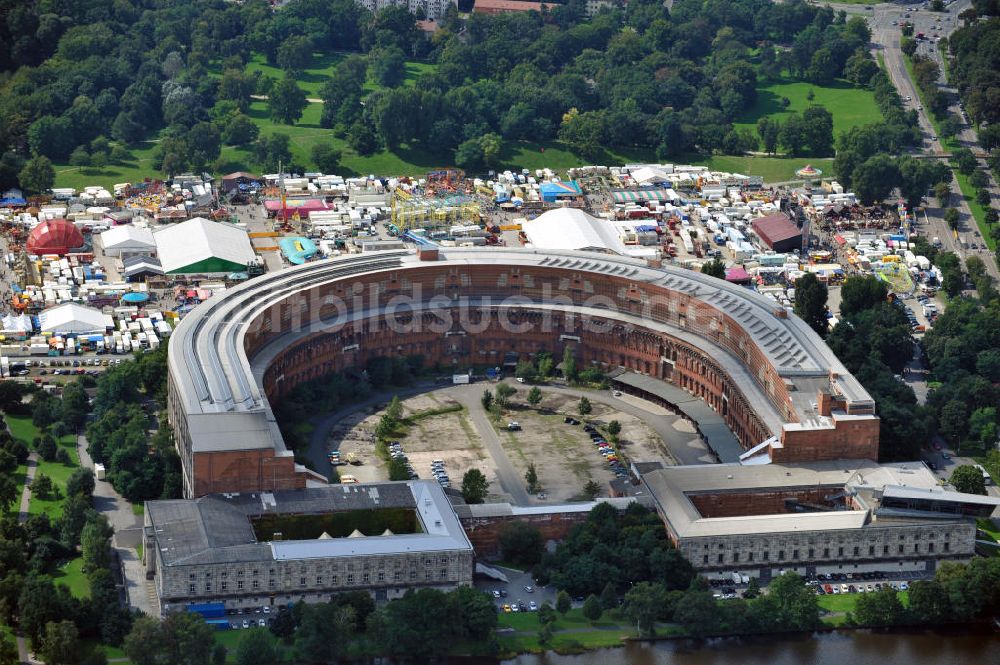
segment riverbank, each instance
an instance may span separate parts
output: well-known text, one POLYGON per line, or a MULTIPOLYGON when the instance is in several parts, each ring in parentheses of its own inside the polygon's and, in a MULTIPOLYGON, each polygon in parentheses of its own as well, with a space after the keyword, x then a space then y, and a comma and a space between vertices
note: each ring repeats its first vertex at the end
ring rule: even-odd
POLYGON ((474 665, 490 663, 504 665, 730 665, 844 665, 885 665, 899 663, 910 665, 960 665, 995 662, 995 650, 1000 636, 986 624, 963 624, 952 626, 925 628, 829 630, 815 633, 774 634, 752 637, 733 637, 696 640, 689 639, 637 640, 625 642, 617 648, 596 649, 577 654, 560 654, 550 651, 539 654, 524 654, 497 661, 477 659, 454 659, 455 664, 474 665))
MULTIPOLYGON (((653 636, 640 636, 634 625, 630 624, 619 609, 606 612, 595 622, 584 618, 581 608, 573 608, 564 615, 558 615, 553 627, 551 639, 544 645, 540 640, 541 625, 536 612, 504 613, 498 617, 497 638, 502 658, 513 658, 525 654, 539 654, 550 652, 562 655, 580 654, 595 650, 626 646, 633 642, 650 642, 693 639, 679 624, 661 622, 656 624, 653 636)), ((858 593, 823 596, 818 599, 823 627, 810 633, 789 633, 784 635, 805 635, 845 631, 872 630, 869 628, 845 625, 848 615, 854 612, 857 601, 863 595, 858 593)), ((900 591, 897 595, 905 608, 909 605, 908 591, 900 591)), ((749 636, 728 636, 710 639, 742 639, 749 636)))

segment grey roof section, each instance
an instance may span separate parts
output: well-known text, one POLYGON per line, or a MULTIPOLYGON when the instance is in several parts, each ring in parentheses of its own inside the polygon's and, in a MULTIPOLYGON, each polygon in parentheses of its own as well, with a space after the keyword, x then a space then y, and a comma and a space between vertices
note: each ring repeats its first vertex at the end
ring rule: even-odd
MULTIPOLYGON (((735 463, 740 461, 740 456, 744 451, 740 443, 720 415, 705 402, 691 394, 669 383, 647 376, 630 372, 626 372, 614 377, 614 381, 624 385, 633 387, 660 398, 673 405, 687 417, 694 421, 698 430, 712 449, 723 463, 735 463)), ((764 415, 767 410, 767 405, 754 405, 762 407, 757 409, 757 414, 764 415)))
MULTIPOLYGON (((313 262, 261 276, 220 293, 190 312, 173 333, 168 360, 175 396, 188 415, 241 412, 254 415, 250 420, 234 422, 232 442, 240 448, 243 439, 264 441, 265 436, 278 453, 286 450, 270 408, 243 349, 243 339, 248 327, 267 307, 292 294, 344 278, 424 265, 412 251, 388 251, 313 262)), ((710 320, 720 312, 742 325, 782 377, 820 377, 851 404, 872 405, 871 398, 822 341, 802 320, 776 308, 771 300, 757 293, 690 270, 669 266, 654 269, 641 260, 582 252, 500 248, 441 248, 438 265, 463 266, 470 270, 488 263, 528 268, 535 266, 563 269, 593 279, 610 276, 648 283, 690 295, 711 307, 701 314, 710 320)), ((705 334, 641 318, 618 312, 615 317, 683 334, 700 348, 716 349, 705 334)), ((189 427, 193 450, 222 449, 212 441, 215 433, 202 431, 203 422, 189 427)), ((598 313, 608 314, 608 309, 580 307, 598 313)))
POLYGON ((588 513, 599 504, 607 503, 619 510, 624 510, 637 500, 632 497, 622 497, 620 498, 605 498, 593 501, 558 505, 526 506, 518 506, 503 502, 499 503, 467 504, 455 506, 455 510, 459 517, 464 519, 529 516, 534 515, 569 514, 588 513))
POLYGON ((948 490, 918 489, 900 486, 886 486, 882 496, 888 497, 942 501, 958 503, 1000 506, 1000 498, 989 496, 962 493, 948 490))
MULTIPOLYGON (((686 538, 857 529, 872 523, 872 505, 868 509, 709 518, 703 517, 688 496, 700 493, 750 492, 783 489, 829 488, 831 494, 850 494, 876 485, 879 490, 920 492, 922 497, 933 491, 935 498, 954 493, 928 489, 937 485, 934 475, 921 463, 907 463, 880 465, 869 460, 839 460, 791 465, 768 465, 750 466, 731 464, 668 467, 643 474, 642 480, 648 488, 659 511, 670 527, 680 538, 686 538)), ((935 515, 914 515, 914 517, 932 519, 935 515)), ((959 494, 956 500, 963 501, 970 496, 959 494)))
POLYGON ((215 494, 196 499, 147 502, 146 509, 164 565, 184 565, 305 559, 414 552, 467 551, 473 549, 450 503, 437 481, 419 481, 337 485, 296 490, 243 494, 215 494), (404 506, 416 510, 423 533, 293 541, 257 542, 249 518, 269 514, 317 514, 404 506))

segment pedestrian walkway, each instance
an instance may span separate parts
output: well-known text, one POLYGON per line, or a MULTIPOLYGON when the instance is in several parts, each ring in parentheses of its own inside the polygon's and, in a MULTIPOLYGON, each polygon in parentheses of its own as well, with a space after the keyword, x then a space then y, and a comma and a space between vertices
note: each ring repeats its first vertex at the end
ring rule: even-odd
MULTIPOLYGON (((30 487, 34 479, 37 467, 38 457, 35 452, 31 452, 26 463, 26 468, 25 481, 20 500, 18 518, 18 522, 22 524, 26 522, 30 515, 29 511, 31 494, 30 487)), ((31 665, 39 663, 39 661, 33 658, 28 650, 26 641, 22 635, 16 634, 16 641, 20 662, 31 665)))

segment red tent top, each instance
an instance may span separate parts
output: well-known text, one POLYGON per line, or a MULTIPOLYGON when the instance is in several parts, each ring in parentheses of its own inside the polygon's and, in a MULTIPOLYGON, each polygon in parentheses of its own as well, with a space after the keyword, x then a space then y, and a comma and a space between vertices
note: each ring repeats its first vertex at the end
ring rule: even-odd
POLYGON ((26 245, 29 252, 37 255, 52 254, 63 255, 68 253, 73 249, 81 247, 85 244, 83 236, 79 230, 70 222, 64 219, 46 220, 38 225, 30 232, 26 245))
POLYGON ((750 276, 744 268, 739 266, 735 266, 726 270, 725 277, 727 281, 738 283, 744 283, 750 281, 750 276))

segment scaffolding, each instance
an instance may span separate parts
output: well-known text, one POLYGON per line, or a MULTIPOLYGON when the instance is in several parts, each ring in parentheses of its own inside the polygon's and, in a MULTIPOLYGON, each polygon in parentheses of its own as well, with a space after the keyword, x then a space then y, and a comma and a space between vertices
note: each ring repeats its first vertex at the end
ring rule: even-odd
POLYGON ((391 201, 391 216, 392 224, 401 231, 416 228, 437 228, 461 224, 481 224, 480 201, 474 196, 449 192, 442 195, 413 194, 398 187, 394 192, 391 201))

